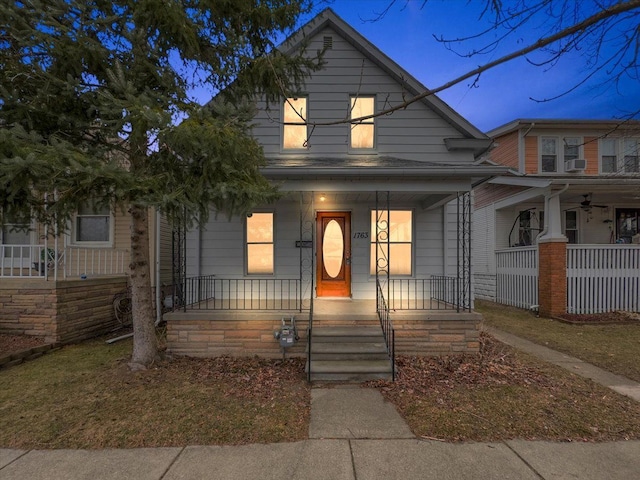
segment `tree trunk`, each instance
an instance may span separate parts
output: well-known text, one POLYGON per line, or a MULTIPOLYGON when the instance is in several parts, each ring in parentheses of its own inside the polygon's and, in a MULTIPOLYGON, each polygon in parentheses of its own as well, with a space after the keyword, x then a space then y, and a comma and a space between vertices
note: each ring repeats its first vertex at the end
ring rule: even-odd
POLYGON ((132 304, 133 332, 133 352, 130 367, 135 370, 148 367, 155 361, 158 355, 158 347, 154 322, 155 318, 152 301, 149 255, 149 239, 148 208, 136 205, 132 205, 129 210, 131 217, 131 248, 130 281, 132 304))

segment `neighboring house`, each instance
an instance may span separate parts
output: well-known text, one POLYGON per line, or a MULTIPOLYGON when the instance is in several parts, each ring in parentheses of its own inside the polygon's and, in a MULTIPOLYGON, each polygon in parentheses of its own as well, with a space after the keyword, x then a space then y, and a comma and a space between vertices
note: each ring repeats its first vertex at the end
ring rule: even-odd
POLYGON ((507 169, 477 164, 475 159, 489 148, 491 140, 434 95, 393 113, 351 123, 347 119, 378 113, 427 89, 419 82, 327 8, 298 32, 282 48, 293 52, 305 43, 310 52, 325 48, 323 70, 313 74, 302 91, 269 106, 259 100, 252 132, 262 145, 268 162, 261 172, 279 186, 283 196, 276 204, 259 206, 246 219, 212 215, 207 225, 187 232, 184 292, 175 300, 185 308, 168 315, 168 348, 176 353, 205 356, 223 353, 280 355, 279 344, 272 333, 293 316, 301 342, 287 351, 302 354, 308 340, 307 329, 313 326, 313 332, 329 324, 378 325, 378 316, 383 319, 388 343, 391 336, 388 315, 395 329, 396 350, 421 354, 436 354, 478 351, 478 315, 474 313, 470 268, 471 186, 507 169), (348 122, 327 126, 305 125, 342 119, 348 122))
MULTIPOLYGON (((34 221, 30 224, 5 223, 0 230, 0 333, 41 336, 51 342, 70 342, 90 337, 111 330, 119 324, 114 312, 114 296, 126 292, 128 271, 130 260, 130 218, 118 210, 112 211, 87 204, 81 207, 71 220, 67 231, 57 235, 45 233, 51 229, 34 221)), ((152 285, 171 285, 171 232, 165 220, 153 212, 150 216, 150 249, 152 285)))
POLYGON ((597 313, 621 309, 640 311, 640 156, 640 121, 615 121, 524 119, 511 122, 488 133, 494 141, 494 147, 486 156, 487 163, 510 167, 510 173, 492 179, 474 190, 474 277, 477 297, 525 308, 538 305, 542 313, 553 315, 568 313, 597 313))

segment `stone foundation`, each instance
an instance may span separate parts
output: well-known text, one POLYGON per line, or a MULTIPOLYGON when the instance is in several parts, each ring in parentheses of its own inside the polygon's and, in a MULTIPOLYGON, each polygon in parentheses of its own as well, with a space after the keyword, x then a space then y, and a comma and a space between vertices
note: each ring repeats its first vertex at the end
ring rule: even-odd
MULTIPOLYGON (((169 351, 174 354, 198 357, 213 357, 221 355, 244 356, 256 355, 269 358, 282 357, 282 352, 273 332, 280 329, 282 316, 288 317, 292 314, 255 312, 194 310, 194 311, 165 313, 164 318, 167 322, 167 342, 169 351)), ((467 353, 478 354, 481 315, 476 313, 438 312, 423 311, 419 312, 392 314, 396 343, 396 354, 436 356, 467 353)), ((307 337, 308 313, 294 315, 300 339, 296 345, 287 349, 287 355, 305 356, 307 337)), ((325 314, 314 321, 314 327, 343 324, 353 326, 354 322, 345 321, 337 317, 333 320, 325 314)), ((371 325, 380 324, 374 319, 359 322, 354 324, 371 325)))
POLYGON ((99 335, 114 329, 118 324, 113 311, 113 296, 127 288, 127 279, 124 275, 116 277, 103 277, 80 280, 47 281, 42 279, 3 279, 0 288, 0 333, 43 337, 48 343, 70 343, 99 335))

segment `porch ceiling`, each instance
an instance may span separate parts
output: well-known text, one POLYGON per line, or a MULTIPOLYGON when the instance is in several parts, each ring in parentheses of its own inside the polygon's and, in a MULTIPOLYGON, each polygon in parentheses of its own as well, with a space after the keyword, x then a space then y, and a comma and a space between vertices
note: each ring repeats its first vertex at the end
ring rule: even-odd
MULTIPOLYGON (((407 205, 418 204, 421 208, 426 209, 433 208, 447 202, 455 197, 456 193, 427 194, 420 192, 390 192, 390 203, 393 205, 407 205)), ((313 192, 315 205, 320 206, 323 204, 331 205, 340 204, 355 204, 359 203, 374 204, 376 200, 376 193, 371 191, 359 192, 327 192, 320 191, 313 192)), ((297 195, 297 192, 291 192, 291 195, 297 195)))

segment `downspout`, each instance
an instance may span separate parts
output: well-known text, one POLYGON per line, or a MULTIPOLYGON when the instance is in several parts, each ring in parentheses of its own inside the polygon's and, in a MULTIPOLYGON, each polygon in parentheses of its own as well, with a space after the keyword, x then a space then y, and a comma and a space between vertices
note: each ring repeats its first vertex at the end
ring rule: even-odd
POLYGON ((160 214, 159 210, 156 210, 156 227, 155 258, 155 280, 156 286, 155 290, 156 310, 156 327, 162 322, 162 304, 160 282, 160 248, 161 244, 160 237, 160 214))
POLYGON ((535 126, 535 122, 531 122, 529 126, 525 132, 520 131, 519 133, 521 141, 518 142, 518 170, 524 174, 526 174, 525 155, 525 148, 524 141, 528 135, 535 126))
POLYGON ((547 234, 549 225, 549 214, 548 216, 549 208, 549 202, 551 198, 558 196, 563 193, 569 188, 569 184, 565 184, 562 189, 550 195, 545 195, 544 211, 546 212, 545 216, 544 227, 542 231, 536 236, 536 242, 543 236, 547 234))

